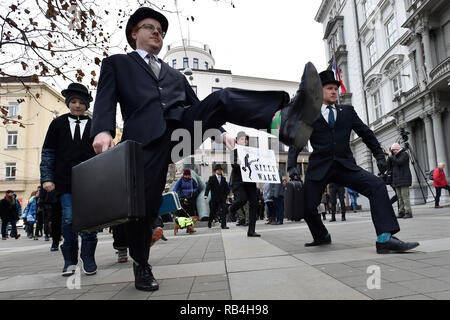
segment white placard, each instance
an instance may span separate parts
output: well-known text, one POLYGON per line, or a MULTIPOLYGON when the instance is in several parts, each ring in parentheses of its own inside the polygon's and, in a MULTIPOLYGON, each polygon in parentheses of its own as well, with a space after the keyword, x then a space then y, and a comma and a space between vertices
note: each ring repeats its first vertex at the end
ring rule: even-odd
POLYGON ((240 167, 243 182, 264 183, 272 183, 274 184, 281 183, 276 163, 275 151, 271 150, 264 150, 256 148, 239 145, 236 144, 238 158, 241 162, 240 167))

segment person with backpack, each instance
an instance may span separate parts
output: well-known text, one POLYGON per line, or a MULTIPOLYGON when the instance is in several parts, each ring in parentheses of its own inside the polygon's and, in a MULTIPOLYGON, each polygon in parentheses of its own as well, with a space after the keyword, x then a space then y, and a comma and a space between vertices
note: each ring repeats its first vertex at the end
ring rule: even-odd
POLYGON ((445 163, 439 163, 437 167, 432 171, 433 173, 433 182, 436 192, 435 204, 435 208, 443 208, 443 207, 439 205, 440 198, 442 189, 446 189, 450 194, 450 188, 449 186, 443 169, 445 168, 445 163))

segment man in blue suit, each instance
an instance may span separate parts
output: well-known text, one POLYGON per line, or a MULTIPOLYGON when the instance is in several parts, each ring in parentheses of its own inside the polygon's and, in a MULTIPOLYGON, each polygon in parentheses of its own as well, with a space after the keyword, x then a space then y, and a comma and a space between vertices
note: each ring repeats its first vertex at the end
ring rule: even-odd
MULTIPOLYGON (((288 145, 303 146, 308 140, 312 130, 312 122, 320 110, 322 95, 319 76, 311 62, 306 65, 297 95, 291 100, 286 92, 278 91, 266 91, 262 92, 227 88, 211 94, 202 101, 198 99, 184 75, 169 66, 157 57, 163 45, 163 39, 168 29, 168 21, 162 14, 149 8, 143 7, 130 16, 125 31, 128 42, 135 51, 128 54, 118 54, 105 58, 102 63, 93 115, 91 135, 94 139, 93 146, 97 154, 105 151, 114 145, 113 141, 116 124, 116 104, 120 104, 124 124, 122 140, 135 140, 143 145, 146 210, 146 218, 140 221, 127 223, 130 255, 134 261, 135 286, 139 290, 153 291, 159 288, 148 263, 153 221, 155 220, 162 198, 168 166, 172 161, 171 152, 176 143, 171 138, 175 129, 185 129, 194 137, 194 121, 202 121, 202 134, 210 129, 219 128, 227 122, 258 129, 274 130, 282 142, 288 145)), ((222 138, 227 146, 234 146, 234 138, 224 132, 222 138)), ((200 146, 201 142, 191 138, 192 142, 190 153, 200 146)))
MULTIPOLYGON (((372 218, 377 234, 376 248, 378 253, 386 253, 392 251, 401 252, 416 248, 420 243, 404 243, 392 235, 399 232, 400 228, 389 198, 386 186, 383 180, 357 166, 349 144, 351 131, 355 131, 372 152, 377 161, 377 165, 381 173, 385 172, 387 167, 385 156, 376 137, 369 127, 363 123, 352 106, 336 104, 340 82, 335 80, 334 73, 329 70, 319 73, 323 87, 323 105, 313 124, 313 130, 310 140, 313 150, 310 157, 305 179, 305 219, 313 237, 313 242, 304 244, 306 247, 330 244, 332 240, 317 211, 323 193, 327 184, 331 182, 347 186, 369 198, 372 218)), ((289 174, 293 180, 300 176, 296 169, 297 157, 302 148, 292 147, 289 149, 288 164, 289 174)))

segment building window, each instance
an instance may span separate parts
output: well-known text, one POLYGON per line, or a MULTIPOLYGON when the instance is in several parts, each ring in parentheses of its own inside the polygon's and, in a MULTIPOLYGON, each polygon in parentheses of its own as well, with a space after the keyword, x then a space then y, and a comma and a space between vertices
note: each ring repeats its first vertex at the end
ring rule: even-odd
POLYGON ((212 87, 212 92, 216 92, 217 91, 222 90, 222 88, 218 87, 212 87))
POLYGON ((365 16, 367 19, 369 16, 376 7, 376 3, 375 5, 376 0, 367 0, 363 3, 365 16))
POLYGON ((374 65, 376 61, 377 58, 376 53, 376 45, 375 40, 372 40, 367 47, 368 51, 369 63, 370 67, 374 65))
POLYGON ((184 57, 183 60, 183 67, 184 69, 189 68, 189 59, 186 57, 184 57))
POLYGON ((249 137, 249 145, 250 147, 259 148, 259 138, 257 137, 249 137))
POLYGON ((174 59, 172 61, 172 66, 175 70, 177 66, 177 61, 178 60, 174 59))
POLYGON ((17 144, 18 132, 16 131, 9 131, 7 134, 7 148, 17 148, 17 144))
POLYGON ((193 61, 193 68, 195 69, 199 69, 199 60, 196 58, 194 58, 193 61))
POLYGON ((395 14, 386 24, 386 30, 388 42, 388 46, 389 48, 393 46, 394 44, 398 39, 398 31, 397 20, 395 16, 395 14))
POLYGON ((287 166, 285 162, 280 162, 279 165, 279 171, 282 176, 286 176, 287 174, 287 166))
POLYGON ((373 103, 375 116, 375 120, 377 120, 381 118, 382 116, 382 108, 380 95, 380 91, 378 89, 372 96, 373 103))
POLYGON ((208 70, 209 70, 209 66, 208 62, 205 62, 205 69, 208 70))
POLYGON ((269 146, 269 150, 273 150, 276 152, 285 152, 285 146, 284 144, 280 142, 278 138, 274 138, 270 137, 268 139, 269 146))
POLYGON ((191 86, 196 95, 197 95, 197 86, 191 86))
POLYGON ((396 97, 400 95, 402 90, 402 85, 401 78, 400 74, 397 74, 392 80, 393 93, 394 97, 396 97))
POLYGON ((15 180, 16 178, 16 163, 6 163, 5 168, 5 179, 8 180, 15 180))
POLYGON ((17 102, 9 102, 8 105, 9 105, 8 110, 8 117, 17 117, 19 114, 19 103, 17 102))

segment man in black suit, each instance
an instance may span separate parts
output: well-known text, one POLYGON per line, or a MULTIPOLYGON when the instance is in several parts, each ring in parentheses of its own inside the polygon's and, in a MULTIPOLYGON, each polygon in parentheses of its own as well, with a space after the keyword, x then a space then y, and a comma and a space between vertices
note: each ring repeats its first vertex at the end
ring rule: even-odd
MULTIPOLYGON (((378 253, 386 253, 391 251, 402 252, 417 247, 419 243, 405 243, 392 236, 401 230, 390 202, 386 186, 383 180, 357 166, 349 145, 351 130, 355 131, 372 152, 377 161, 377 165, 381 173, 386 172, 386 161, 385 156, 373 132, 361 120, 352 106, 346 105, 336 105, 340 82, 335 80, 333 72, 328 70, 320 73, 324 95, 322 111, 316 118, 313 124, 313 130, 310 140, 313 150, 309 159, 309 163, 305 179, 305 219, 313 237, 314 242, 305 244, 306 247, 330 244, 332 239, 316 210, 327 183, 334 182, 347 186, 369 198, 371 207, 371 213, 377 236, 376 248, 378 253)), ((297 156, 301 149, 291 147, 289 151, 288 167, 290 177, 300 176, 296 169, 297 156)))
MULTIPOLYGON (((249 212, 248 237, 260 237, 260 234, 255 232, 256 223, 258 212, 258 202, 256 188, 257 190, 256 183, 246 182, 243 181, 241 171, 241 162, 237 156, 237 148, 231 153, 232 177, 232 189, 235 199, 229 209, 230 215, 235 217, 237 210, 243 208, 248 201, 249 203, 249 212)), ((249 145, 249 136, 244 132, 242 131, 238 133, 236 138, 237 144, 247 146, 249 145)))
POLYGON ((330 222, 334 222, 336 221, 335 214, 336 216, 337 198, 339 198, 341 211, 341 215, 342 221, 346 221, 345 214, 346 214, 345 199, 345 187, 341 185, 334 183, 330 183, 329 186, 330 197, 331 203, 331 211, 332 217, 330 221, 330 222))
MULTIPOLYGON (((157 57, 163 45, 163 39, 168 29, 168 21, 162 14, 150 8, 141 7, 129 18, 125 31, 128 42, 135 51, 128 54, 118 54, 107 57, 102 61, 93 116, 91 135, 94 139, 93 146, 97 154, 105 151, 114 145, 113 139, 115 135, 117 103, 120 103, 121 111, 124 122, 122 141, 133 140, 143 144, 146 209, 146 218, 140 221, 127 223, 130 255, 134 261, 135 286, 139 290, 153 291, 160 288, 148 263, 153 222, 156 217, 161 202, 169 164, 177 160, 171 151, 178 142, 172 141, 172 133, 178 129, 183 129, 191 137, 190 151, 180 157, 186 157, 201 145, 203 139, 195 139, 194 122, 201 121, 202 137, 207 130, 219 128, 227 122, 258 129, 270 130, 274 128, 283 144, 300 146, 306 143, 312 130, 312 121, 320 110, 322 95, 320 88, 320 79, 313 65, 309 62, 305 68, 297 95, 289 102, 289 95, 282 91, 253 91, 227 88, 213 93, 200 102, 184 75, 172 68, 157 57)), ((234 148, 234 138, 224 132, 221 139, 229 147, 234 148)))
POLYGON ((206 187, 204 196, 205 200, 207 199, 210 191, 211 191, 210 210, 210 214, 209 218, 208 227, 211 228, 213 220, 218 212, 221 223, 221 229, 229 229, 226 225, 226 215, 227 211, 226 202, 227 197, 230 191, 230 189, 225 177, 223 175, 223 170, 220 164, 217 164, 214 169, 215 173, 214 175, 210 176, 206 187))

